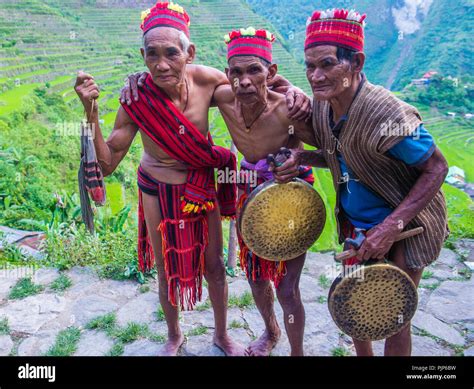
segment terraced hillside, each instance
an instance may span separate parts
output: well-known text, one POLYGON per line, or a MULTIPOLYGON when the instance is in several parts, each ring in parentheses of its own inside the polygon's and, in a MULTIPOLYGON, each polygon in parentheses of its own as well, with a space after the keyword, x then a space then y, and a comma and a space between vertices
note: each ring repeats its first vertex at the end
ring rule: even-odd
MULTIPOLYGON (((62 174, 57 176, 58 190, 75 191, 75 172, 79 149, 77 137, 57 137, 56 129, 73 122, 77 124, 82 114, 82 109, 72 87, 77 71, 81 69, 94 75, 101 89, 100 106, 102 128, 106 135, 111 130, 118 105, 118 93, 127 74, 144 69, 139 50, 141 42, 140 25, 140 12, 154 2, 121 1, 107 2, 95 1, 25 0, 20 3, 12 0, 0 0, 0 103, 0 120, 6 120, 19 113, 28 118, 29 126, 36 129, 27 133, 40 132, 44 147, 54 147, 58 150, 74 151, 72 162, 61 168, 62 174), (67 121, 63 115, 46 118, 38 113, 31 101, 38 94, 40 89, 51 98, 60 97, 65 105, 60 111, 69 115, 67 121)), ((229 30, 251 25, 272 30, 278 38, 274 48, 274 57, 282 74, 295 84, 307 90, 303 67, 296 61, 286 49, 286 42, 271 24, 255 13, 242 1, 185 1, 180 2, 191 15, 191 36, 198 49, 196 62, 224 69, 226 47, 222 38, 229 30)), ((140 157, 141 147, 138 140, 132 146, 128 157, 107 181, 111 200, 115 199, 110 210, 118 210, 123 203, 136 204, 136 189, 134 183, 134 172, 140 157), (117 183, 122 183, 125 189, 121 195, 121 186, 117 183)), ((230 142, 225 126, 218 112, 213 110, 210 114, 212 132, 218 144, 229 146, 230 142)), ((35 154, 34 147, 30 149, 22 144, 22 139, 10 128, 5 146, 13 146, 35 154)), ((332 236, 334 222, 330 219, 324 235, 330 240, 326 244, 322 238, 318 248, 331 248, 334 244, 332 236)), ((331 185, 323 171, 317 186, 326 186, 325 191, 330 194, 331 185)), ((52 180, 56 180, 52 166, 49 172, 52 180)), ((328 214, 332 215, 328 198, 328 214)))
MULTIPOLYGON (((76 171, 79 159, 78 132, 66 136, 58 131, 68 129, 70 125, 77 126, 83 113, 73 89, 76 72, 81 69, 93 74, 101 89, 100 106, 102 126, 106 136, 112 127, 118 105, 118 93, 127 74, 144 69, 139 50, 141 42, 140 25, 140 12, 152 5, 154 1, 104 0, 25 0, 21 2, 10 0, 0 0, 0 168, 7 172, 8 179, 0 184, 0 198, 11 198, 7 201, 22 211, 13 211, 11 205, 4 220, 11 226, 24 227, 18 220, 36 218, 45 219, 53 193, 64 191, 71 193, 76 191, 76 171), (25 181, 18 181, 18 171, 25 181)), ((224 34, 233 29, 251 25, 271 30, 278 36, 274 48, 274 57, 279 66, 280 72, 296 85, 308 90, 303 67, 286 49, 290 46, 272 24, 251 10, 245 1, 238 0, 184 0, 180 2, 191 15, 191 37, 197 48, 197 62, 223 69, 225 65, 225 53, 224 34)), ((141 154, 141 146, 137 138, 131 148, 129 154, 112 176, 106 179, 111 204, 107 211, 114 214, 126 204, 131 204, 133 211, 136 203, 135 171, 141 154)), ((333 217, 334 193, 330 177, 326 171, 318 170, 316 186, 326 201, 328 220, 322 237, 312 249, 317 250, 333 249, 337 246, 334 238, 335 224, 333 217)), ((218 111, 210 110, 210 128, 218 144, 229 146, 230 140, 218 111)), ((459 152, 452 150, 450 163, 456 164, 460 158, 469 159, 473 148, 459 152)), ((447 127, 439 126, 444 141, 448 143, 454 121, 447 127)), ((465 143, 472 147, 472 139, 461 125, 465 143)), ((474 174, 466 168, 471 182, 474 174)), ((453 135, 452 143, 461 138, 453 135)))

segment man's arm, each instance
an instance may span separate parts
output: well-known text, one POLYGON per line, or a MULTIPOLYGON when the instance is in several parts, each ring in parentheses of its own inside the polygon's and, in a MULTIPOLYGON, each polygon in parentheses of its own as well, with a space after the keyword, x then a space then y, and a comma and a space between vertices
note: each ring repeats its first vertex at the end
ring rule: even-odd
MULTIPOLYGON (((327 163, 323 155, 322 150, 291 149, 291 156, 279 167, 271 166, 270 170, 273 171, 275 180, 280 183, 285 183, 298 176, 299 174, 299 166, 302 165, 324 168, 328 167, 327 163)), ((315 147, 319 147, 319 144, 317 143, 311 123, 304 121, 298 121, 293 123, 294 136, 304 143, 315 147)))
POLYGON ((446 160, 439 149, 437 147, 434 152, 428 160, 416 167, 421 174, 408 194, 405 198, 391 214, 380 224, 369 231, 366 239, 359 250, 357 255, 360 260, 367 260, 371 258, 383 259, 394 243, 394 237, 402 231, 408 223, 426 207, 435 196, 440 189, 448 172, 448 165, 446 160))
POLYGON ((137 126, 131 119, 122 107, 119 108, 114 127, 107 141, 105 141, 99 125, 98 104, 96 100, 99 96, 99 88, 95 83, 92 76, 80 71, 76 81, 75 90, 82 102, 87 115, 87 121, 93 126, 94 132, 94 144, 98 161, 102 169, 103 176, 107 176, 113 173, 116 168, 128 151, 131 144, 138 130, 137 126))

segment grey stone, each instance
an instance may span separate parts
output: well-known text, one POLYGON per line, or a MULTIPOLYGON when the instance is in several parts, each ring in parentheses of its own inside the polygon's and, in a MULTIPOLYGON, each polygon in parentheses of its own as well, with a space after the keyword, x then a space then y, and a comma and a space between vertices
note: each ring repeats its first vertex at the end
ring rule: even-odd
POLYGON ((334 259, 334 253, 318 253, 308 252, 306 258, 303 273, 308 274, 314 277, 318 277, 322 274, 327 274, 338 270, 335 268, 336 263, 334 259))
POLYGON ((0 300, 5 299, 7 299, 10 292, 11 287, 16 283, 16 280, 9 278, 0 278, 0 300))
POLYGON ((112 348, 114 342, 104 332, 96 331, 86 331, 80 335, 81 337, 77 347, 77 350, 74 355, 77 356, 102 356, 106 355, 108 351, 112 348))
POLYGON ((229 282, 228 287, 228 294, 229 296, 240 297, 246 293, 247 292, 251 293, 251 289, 249 284, 247 280, 243 279, 237 279, 232 282, 229 282))
POLYGON ((442 281, 452 279, 459 277, 459 274, 456 268, 453 269, 445 268, 438 267, 433 269, 433 273, 432 277, 442 281))
POLYGON ((146 323, 153 322, 156 318, 156 312, 159 306, 159 299, 157 294, 153 292, 147 292, 134 298, 121 307, 117 312, 117 322, 120 326, 124 326, 129 322, 146 323))
POLYGON ((465 340, 461 334, 453 328, 432 316, 432 315, 419 310, 418 310, 412 320, 412 324, 417 328, 425 331, 432 335, 433 335, 448 342, 449 343, 457 345, 465 345, 465 340))
POLYGON ((309 275, 302 274, 300 278, 300 285, 299 285, 301 296, 303 302, 316 302, 319 296, 324 295, 322 296, 327 296, 327 291, 322 288, 317 282, 317 278, 309 275))
POLYGON ((160 352, 163 346, 155 342, 153 342, 147 339, 141 339, 133 342, 129 344, 125 345, 124 350, 123 356, 157 356, 160 352))
POLYGON ((412 335, 412 356, 450 356, 451 352, 447 349, 441 346, 434 340, 426 336, 422 336, 412 335))
POLYGON ((101 284, 98 276, 91 268, 85 267, 80 267, 76 266, 69 270, 66 274, 72 281, 72 286, 67 290, 66 294, 68 297, 75 298, 89 294, 96 294, 100 289, 101 284))
POLYGON ((5 356, 9 355, 12 349, 14 344, 12 340, 9 335, 0 335, 0 356, 5 356))
POLYGON ((197 327, 202 326, 209 328, 215 328, 214 317, 212 310, 200 311, 193 311, 182 311, 181 314, 182 318, 180 323, 184 326, 185 325, 191 326, 193 328, 197 327))
POLYGON ((202 289, 202 293, 201 300, 196 302, 195 308, 199 307, 205 304, 207 304, 208 300, 209 300, 209 296, 207 287, 203 286, 202 289))
POLYGON ((72 308, 71 312, 73 316, 76 325, 83 326, 96 317, 104 315, 114 311, 118 308, 118 304, 111 300, 101 296, 91 295, 80 298, 76 300, 72 308))
POLYGON ((334 333, 330 333, 326 334, 322 333, 316 334, 306 334, 304 338, 304 343, 305 355, 312 356, 331 356, 333 350, 337 347, 341 347, 340 342, 340 338, 338 334, 334 333))
POLYGON ((474 291, 474 282, 446 281, 432 293, 428 302, 426 309, 426 311, 432 314, 439 319, 447 323, 454 323, 464 321, 474 321, 474 291))
POLYGON ((257 308, 251 308, 243 311, 243 316, 250 330, 252 335, 257 338, 264 332, 265 326, 262 318, 257 308))
POLYGON ((51 283, 57 278, 58 278, 60 274, 58 270, 53 268, 42 268, 37 270, 36 270, 33 275, 32 280, 35 284, 42 285, 47 285, 51 283))
POLYGON ((453 251, 449 249, 445 248, 442 248, 439 256, 435 263, 437 265, 442 264, 446 265, 450 267, 454 267, 458 265, 460 263, 459 262, 457 258, 457 254, 453 251))
POLYGON ((55 341, 58 332, 56 329, 51 331, 42 331, 21 341, 18 348, 18 356, 39 356, 43 355, 54 345, 55 341))
POLYGON ((108 280, 103 280, 100 284, 99 294, 103 296, 108 298, 120 300, 120 298, 131 299, 139 294, 138 287, 139 284, 136 282, 128 280, 121 281, 115 280, 110 280, 106 279, 108 280))
POLYGON ((38 295, 30 296, 20 300, 15 300, 0 308, 0 317, 6 317, 8 321, 11 330, 23 333, 32 334, 38 331, 44 324, 58 316, 60 312, 64 311, 66 304, 65 298, 54 294, 40 294, 38 295))
POLYGON ((183 350, 184 355, 189 356, 225 356, 224 352, 216 346, 213 342, 213 337, 212 333, 207 333, 202 335, 196 336, 189 336, 183 350))
POLYGON ((431 278, 427 279, 422 279, 420 282, 420 288, 423 289, 428 286, 430 286, 435 285, 440 283, 440 281, 438 279, 434 278, 431 278))
POLYGON ((229 308, 227 314, 227 319, 228 327, 231 323, 235 323, 243 326, 247 324, 246 323, 243 317, 242 311, 238 308, 229 308))
POLYGON ((474 260, 473 262, 469 261, 468 262, 464 262, 465 265, 472 271, 474 271, 474 260))
POLYGON ((468 349, 464 350, 464 356, 467 356, 474 357, 474 346, 469 347, 468 349))

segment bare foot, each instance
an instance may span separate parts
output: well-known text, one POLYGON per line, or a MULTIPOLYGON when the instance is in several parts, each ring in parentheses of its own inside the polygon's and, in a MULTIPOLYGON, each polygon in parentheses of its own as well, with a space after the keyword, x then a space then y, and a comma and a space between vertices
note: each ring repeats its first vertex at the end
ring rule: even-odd
POLYGON ((159 354, 157 355, 162 356, 175 356, 177 355, 179 350, 184 343, 186 338, 184 336, 181 332, 180 334, 174 337, 169 337, 167 341, 163 346, 159 354))
POLYGON ((220 337, 214 336, 213 340, 215 345, 219 348, 228 356, 246 356, 247 354, 246 350, 244 346, 234 341, 227 335, 220 337))
POLYGON ((260 338, 254 341, 248 346, 247 351, 250 356, 268 356, 277 343, 281 335, 281 331, 278 327, 273 335, 267 330, 262 334, 260 338))

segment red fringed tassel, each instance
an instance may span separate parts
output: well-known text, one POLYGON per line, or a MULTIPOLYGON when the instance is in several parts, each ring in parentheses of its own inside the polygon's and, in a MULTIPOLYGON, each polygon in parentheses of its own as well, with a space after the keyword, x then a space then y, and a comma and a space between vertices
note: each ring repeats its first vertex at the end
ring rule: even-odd
POLYGON ((142 192, 139 188, 138 222, 138 257, 139 269, 142 273, 149 272, 153 268, 154 264, 154 255, 147 229, 144 213, 142 196, 142 192))
POLYGON ((165 272, 168 285, 168 300, 174 306, 178 306, 178 300, 177 296, 179 296, 179 305, 184 310, 193 310, 196 302, 201 300, 202 296, 202 283, 205 265, 205 251, 208 244, 208 228, 206 220, 202 215, 194 218, 188 218, 180 220, 174 220, 166 219, 162 220, 157 230, 161 233, 162 241, 162 248, 165 272), (176 239, 180 240, 182 245, 187 248, 179 249, 169 244, 170 241, 176 241, 176 239))

